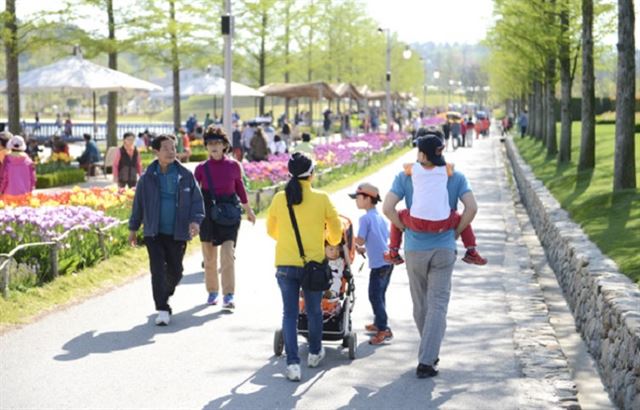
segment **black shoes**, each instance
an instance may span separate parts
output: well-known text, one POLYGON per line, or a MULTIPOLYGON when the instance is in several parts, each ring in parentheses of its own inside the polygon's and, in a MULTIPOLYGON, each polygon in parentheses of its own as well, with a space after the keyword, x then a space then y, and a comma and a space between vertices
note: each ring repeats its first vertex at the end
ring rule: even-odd
MULTIPOLYGON (((438 374, 438 370, 433 366, 428 365, 420 363, 417 368, 416 371, 416 376, 421 379, 433 377, 437 375, 438 374)), ((436 365, 437 363, 439 361, 436 361, 436 365)))

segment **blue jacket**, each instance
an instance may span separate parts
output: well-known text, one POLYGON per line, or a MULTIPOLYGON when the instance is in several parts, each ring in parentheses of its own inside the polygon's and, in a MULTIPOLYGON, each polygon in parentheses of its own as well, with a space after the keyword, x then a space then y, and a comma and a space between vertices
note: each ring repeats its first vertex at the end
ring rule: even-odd
MULTIPOLYGON (((160 168, 157 160, 154 160, 141 177, 136 186, 131 215, 129 221, 129 229, 136 232, 142 223, 144 225, 143 232, 144 237, 156 237, 159 231, 160 213, 160 184, 159 179, 160 168)), ((189 232, 189 223, 195 223, 199 225, 205 217, 203 197, 192 173, 176 160, 174 163, 178 170, 178 183, 176 209, 176 220, 174 232, 174 240, 187 241, 191 239, 189 232)))
POLYGON ((91 140, 86 142, 85 149, 84 151, 78 159, 78 163, 82 164, 88 163, 92 164, 101 161, 101 155, 99 149, 94 141, 91 140))

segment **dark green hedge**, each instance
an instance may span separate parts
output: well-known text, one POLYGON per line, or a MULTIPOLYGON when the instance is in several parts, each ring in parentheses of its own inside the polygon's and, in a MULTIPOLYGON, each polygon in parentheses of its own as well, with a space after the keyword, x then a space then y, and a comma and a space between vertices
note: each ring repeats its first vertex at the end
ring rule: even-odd
POLYGON ((53 173, 37 174, 36 188, 42 189, 43 188, 48 188, 73 184, 85 181, 85 171, 81 169, 72 168, 74 169, 66 169, 57 171, 53 173))
POLYGON ((207 160, 209 155, 207 151, 195 151, 197 152, 193 152, 189 158, 189 162, 201 162, 207 160))

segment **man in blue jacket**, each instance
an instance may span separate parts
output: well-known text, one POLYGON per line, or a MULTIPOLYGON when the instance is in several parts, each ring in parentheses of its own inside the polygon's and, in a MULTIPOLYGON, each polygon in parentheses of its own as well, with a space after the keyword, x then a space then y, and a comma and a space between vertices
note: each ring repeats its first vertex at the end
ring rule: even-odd
POLYGON ((130 233, 129 241, 132 246, 136 246, 136 233, 142 223, 144 240, 149 256, 154 302, 158 314, 155 320, 156 325, 165 326, 169 324, 172 311, 168 303, 182 277, 183 268, 182 264, 187 241, 198 234, 200 224, 204 218, 204 207, 202 195, 192 173, 176 160, 175 138, 168 135, 160 135, 152 141, 151 146, 157 158, 140 178, 136 188, 129 224, 130 233))
POLYGON ((92 139, 90 134, 84 133, 83 137, 85 141, 85 149, 81 155, 81 156, 77 158, 80 167, 84 169, 91 176, 93 176, 95 172, 95 168, 94 164, 101 161, 101 155, 99 150, 96 144, 92 139))

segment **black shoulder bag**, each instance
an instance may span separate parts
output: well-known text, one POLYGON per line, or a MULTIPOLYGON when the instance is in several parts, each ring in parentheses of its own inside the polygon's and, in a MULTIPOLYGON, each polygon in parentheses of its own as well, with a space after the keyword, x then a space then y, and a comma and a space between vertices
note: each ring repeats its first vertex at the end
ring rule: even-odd
POLYGON ((219 225, 228 226, 232 226, 240 223, 242 211, 236 195, 216 197, 213 182, 207 162, 206 160, 203 165, 208 184, 209 191, 212 199, 211 214, 212 221, 219 225))
POLYGON ((292 204, 287 204, 297 243, 300 255, 304 263, 304 272, 301 283, 302 288, 309 291, 323 291, 330 288, 332 280, 331 270, 325 257, 322 262, 307 261, 305 256, 303 247, 294 211, 292 204))

